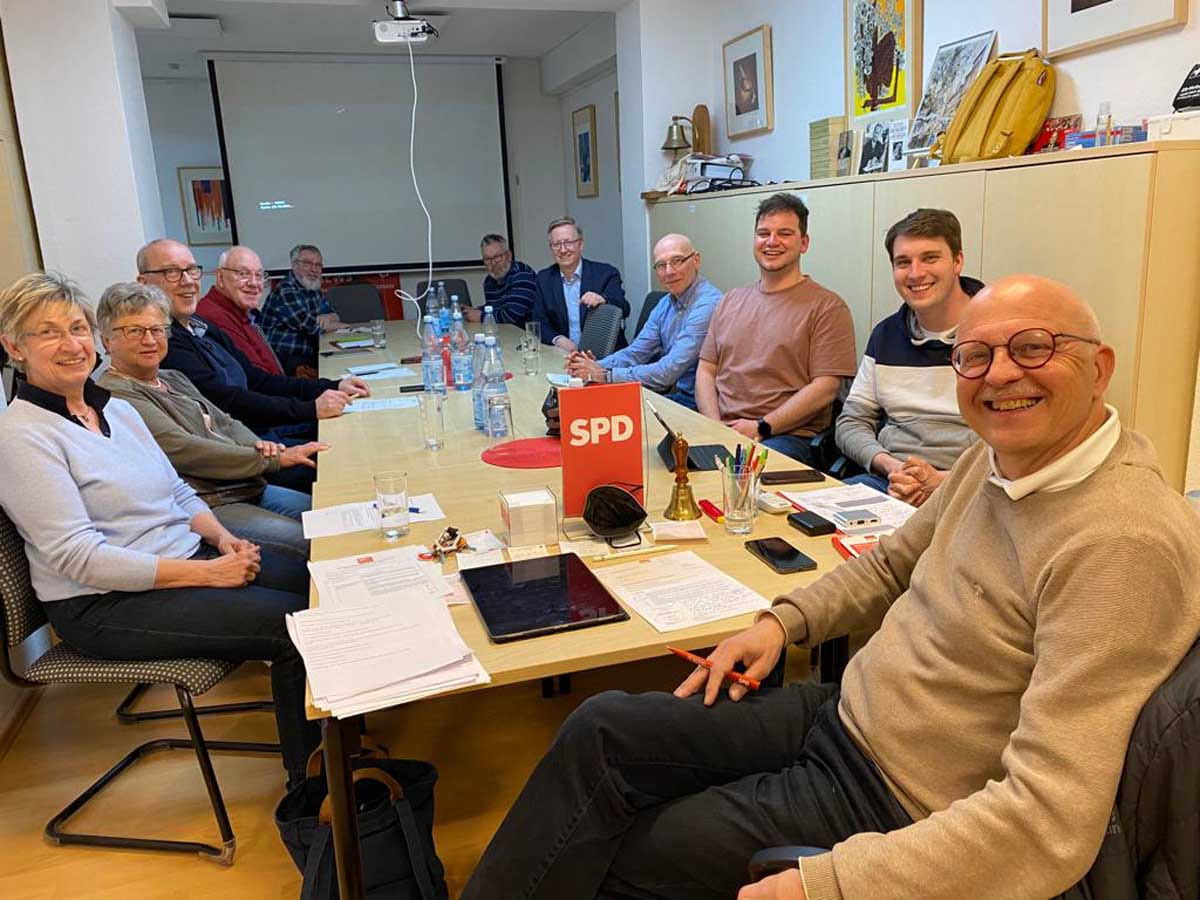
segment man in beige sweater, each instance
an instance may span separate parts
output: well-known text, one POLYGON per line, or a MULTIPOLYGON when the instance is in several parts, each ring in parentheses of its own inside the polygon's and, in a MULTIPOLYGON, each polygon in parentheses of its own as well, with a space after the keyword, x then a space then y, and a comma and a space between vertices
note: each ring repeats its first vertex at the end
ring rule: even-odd
POLYGON ((1064 286, 1031 276, 1000 280, 974 298, 961 322, 952 358, 961 413, 982 441, 966 452, 928 502, 870 555, 843 564, 808 588, 780 597, 754 626, 717 646, 711 672, 699 668, 672 695, 607 693, 586 701, 567 721, 492 842, 463 898, 729 898, 739 891, 749 856, 762 847, 785 844, 832 848, 794 870, 740 889, 740 900, 877 900, 889 898, 1048 898, 1065 890, 1088 870, 1105 831, 1132 726, 1145 700, 1176 666, 1200 631, 1200 552, 1195 515, 1163 481, 1148 441, 1123 427, 1102 398, 1116 363, 1089 308, 1064 286), (753 676, 766 677, 790 639, 807 646, 863 628, 877 631, 850 663, 840 690, 808 684, 749 695, 736 683, 721 697, 724 674, 739 660, 753 676))

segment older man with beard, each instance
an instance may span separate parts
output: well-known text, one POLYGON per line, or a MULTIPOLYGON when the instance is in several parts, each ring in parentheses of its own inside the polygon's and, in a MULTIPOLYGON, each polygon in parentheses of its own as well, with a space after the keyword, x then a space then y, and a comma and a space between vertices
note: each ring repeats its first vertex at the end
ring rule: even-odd
MULTIPOLYGON (((313 245, 299 244, 292 248, 289 255, 292 271, 273 288, 261 307, 260 324, 269 342, 288 374, 300 374, 297 367, 304 366, 315 371, 320 334, 337 330, 342 324, 322 288, 323 259, 320 250, 313 245)), ((302 374, 313 374, 307 370, 302 374)))

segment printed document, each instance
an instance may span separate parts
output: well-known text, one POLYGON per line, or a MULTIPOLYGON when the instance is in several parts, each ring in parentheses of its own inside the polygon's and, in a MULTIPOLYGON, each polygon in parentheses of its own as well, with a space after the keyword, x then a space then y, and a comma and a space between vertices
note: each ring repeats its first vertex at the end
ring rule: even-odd
MULTIPOLYGON (((303 512, 302 517, 304 537, 309 540, 372 529, 379 529, 381 520, 376 501, 370 500, 336 505, 303 512)), ((445 515, 433 493, 410 496, 410 523, 441 520, 445 515)))
POLYGON ((834 513, 857 509, 868 510, 879 518, 879 523, 857 529, 840 529, 845 533, 866 533, 881 534, 893 531, 905 522, 915 512, 916 508, 865 485, 846 485, 838 487, 807 491, 789 491, 783 492, 788 499, 832 522, 834 513))
POLYGON ((357 398, 343 408, 343 414, 362 412, 394 410, 417 407, 420 403, 416 397, 390 397, 388 398, 357 398))
POLYGON ((443 598, 454 590, 442 574, 440 564, 434 561, 425 561, 418 559, 423 547, 411 546, 344 558, 308 563, 309 570, 317 589, 321 608, 357 605, 379 601, 388 601, 392 593, 398 591, 418 591, 435 598, 443 598))

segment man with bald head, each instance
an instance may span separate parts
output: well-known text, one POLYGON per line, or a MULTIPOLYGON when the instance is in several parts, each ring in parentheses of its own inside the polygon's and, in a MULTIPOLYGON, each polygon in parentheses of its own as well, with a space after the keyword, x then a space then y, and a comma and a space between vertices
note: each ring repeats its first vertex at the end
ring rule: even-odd
POLYGON ((205 321, 220 328, 255 367, 269 374, 284 375, 284 370, 257 323, 259 306, 268 287, 268 279, 259 256, 247 246, 232 246, 219 256, 214 286, 199 301, 197 312, 205 321))
POLYGON ((1144 703, 1184 657, 1200 629, 1200 560, 1194 512, 1164 483, 1150 442, 1125 428, 1103 398, 1116 362, 1089 308, 1063 284, 1021 275, 998 281, 974 297, 961 318, 951 355, 960 412, 981 440, 963 453, 932 497, 869 554, 838 566, 812 585, 779 597, 751 628, 721 643, 673 693, 593 696, 570 716, 490 846, 462 897, 673 897, 769 900, 1044 898, 1063 893, 1088 871, 1106 831, 1132 728, 1144 703), (753 693, 724 677, 740 662, 751 677, 766 678, 790 641, 810 648, 833 636, 869 630, 875 633, 850 661, 840 687, 807 683, 753 693), (822 848, 793 869, 744 887, 747 860, 760 849, 780 844, 822 848))
POLYGON ((653 268, 667 294, 660 299, 640 332, 629 346, 599 360, 590 353, 572 352, 567 359, 567 372, 590 382, 622 382, 637 381, 679 403, 696 410, 695 381, 700 349, 705 339, 714 309, 721 299, 721 292, 700 274, 701 256, 687 236, 670 233, 658 241, 653 252, 653 268))
POLYGON ((166 293, 171 304, 172 330, 162 368, 180 370, 209 400, 267 440, 288 444, 304 443, 316 439, 316 419, 339 416, 354 396, 369 396, 369 386, 358 377, 349 377, 338 381, 270 374, 254 366, 227 335, 197 314, 202 269, 187 246, 171 239, 157 239, 142 247, 137 254, 138 282, 156 285, 166 293))

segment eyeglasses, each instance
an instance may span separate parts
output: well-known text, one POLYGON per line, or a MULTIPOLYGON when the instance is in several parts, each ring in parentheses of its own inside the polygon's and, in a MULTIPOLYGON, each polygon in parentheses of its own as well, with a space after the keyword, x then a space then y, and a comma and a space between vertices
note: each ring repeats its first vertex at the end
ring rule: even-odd
POLYGON ((1067 333, 1052 333, 1044 329, 1032 328, 1015 332, 1005 344, 992 345, 979 341, 966 341, 955 345, 951 351, 951 365, 960 376, 969 379, 983 378, 987 373, 994 359, 994 351, 1000 347, 1005 347, 1011 360, 1023 369, 1032 370, 1046 365, 1056 352, 1058 342, 1063 340, 1078 341, 1096 345, 1100 344, 1099 340, 1067 333))
POLYGON ((168 323, 163 325, 147 326, 134 325, 126 326, 115 326, 110 329, 114 332, 119 332, 128 340, 135 342, 140 342, 148 331, 157 342, 168 338, 171 332, 171 327, 168 323))
POLYGON ((185 273, 191 280, 199 280, 203 273, 203 267, 197 263, 183 268, 177 267, 169 267, 153 270, 145 270, 140 274, 155 274, 159 275, 168 283, 179 283, 185 273))
POLYGON ((299 266, 310 269, 323 269, 323 260, 317 260, 300 258, 296 261, 299 266))
POLYGON ((232 273, 237 281, 242 282, 254 282, 265 283, 268 277, 266 273, 260 270, 254 270, 234 269, 226 267, 219 267, 219 270, 232 273))
POLYGON ((490 255, 484 255, 482 258, 484 263, 486 264, 498 261, 502 259, 510 253, 509 249, 498 254, 490 255))
POLYGON ((575 238, 577 239, 565 240, 561 240, 550 242, 549 245, 552 250, 561 251, 570 249, 581 243, 582 238, 575 238))
POLYGON ((696 250, 685 256, 675 256, 668 259, 654 262, 652 268, 656 273, 661 274, 669 267, 673 269, 677 270, 696 255, 696 250))
POLYGON ((84 322, 71 325, 67 331, 54 327, 46 327, 36 331, 24 332, 23 336, 43 345, 52 345, 59 344, 68 336, 75 340, 90 340, 93 336, 92 326, 84 322))

